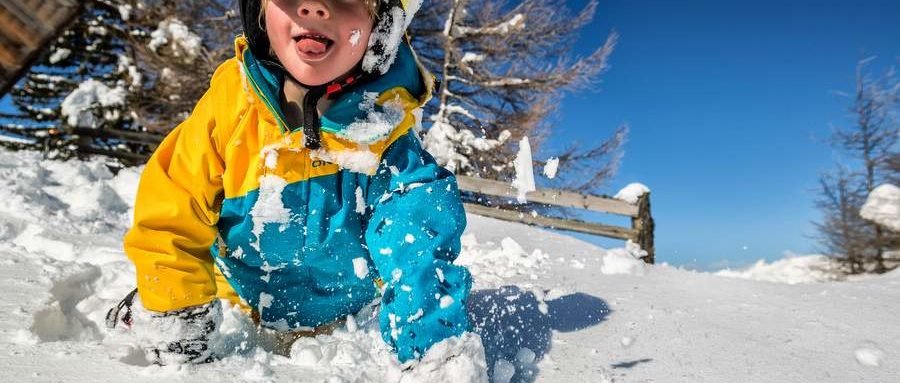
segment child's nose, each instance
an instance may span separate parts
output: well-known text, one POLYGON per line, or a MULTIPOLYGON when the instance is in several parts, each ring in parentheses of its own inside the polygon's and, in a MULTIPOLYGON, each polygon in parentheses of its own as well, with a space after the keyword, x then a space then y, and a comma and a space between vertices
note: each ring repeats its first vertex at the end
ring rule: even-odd
POLYGON ((310 1, 303 1, 300 5, 298 12, 301 17, 310 17, 318 19, 330 19, 330 13, 328 9, 322 2, 314 0, 310 1))

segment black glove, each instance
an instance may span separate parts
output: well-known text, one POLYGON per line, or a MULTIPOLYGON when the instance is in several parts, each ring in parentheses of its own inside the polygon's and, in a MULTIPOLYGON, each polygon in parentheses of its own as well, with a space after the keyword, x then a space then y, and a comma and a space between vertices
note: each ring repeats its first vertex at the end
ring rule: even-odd
POLYGON ((187 364, 206 363, 215 359, 209 342, 218 335, 218 327, 222 317, 221 305, 217 299, 209 303, 166 312, 155 312, 144 309, 137 296, 137 288, 126 296, 117 306, 110 309, 106 316, 106 324, 109 329, 122 328, 134 333, 139 337, 149 362, 159 365, 187 364))

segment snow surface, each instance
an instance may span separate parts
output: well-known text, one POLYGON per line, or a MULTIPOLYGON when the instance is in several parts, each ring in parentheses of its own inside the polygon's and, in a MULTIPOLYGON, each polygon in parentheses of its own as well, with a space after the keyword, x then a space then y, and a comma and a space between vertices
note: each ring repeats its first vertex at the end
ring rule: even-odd
POLYGON ((900 232, 900 187, 890 184, 883 184, 873 189, 861 209, 860 213, 863 218, 873 221, 894 231, 900 232))
POLYGON ((630 183, 623 188, 618 192, 617 192, 613 198, 625 201, 632 204, 636 204, 641 196, 645 194, 650 192, 650 189, 646 186, 640 183, 630 183))
POLYGON ((716 275, 770 282, 791 284, 832 281, 843 279, 838 266, 834 261, 823 255, 810 255, 800 256, 788 253, 785 258, 768 263, 764 260, 759 260, 751 266, 738 270, 727 269, 716 272, 716 275))
POLYGON ((635 246, 606 250, 561 234, 469 214, 459 263, 467 265, 476 279, 468 308, 478 336, 451 339, 433 348, 418 365, 401 366, 381 339, 372 307, 355 315, 331 335, 299 338, 286 357, 272 352, 277 337, 267 331, 258 331, 239 309, 225 305, 220 337, 213 346, 225 359, 205 366, 149 366, 133 334, 105 329, 104 313, 134 287, 134 269, 122 252, 122 237, 131 223, 131 211, 140 169, 124 169, 114 176, 101 161, 63 162, 43 160, 38 152, 0 152, 0 265, 0 380, 22 382, 150 382, 154 381, 281 382, 479 382, 487 368, 492 382, 897 382, 900 375, 900 305, 900 270, 880 276, 852 280, 787 284, 726 277, 660 265, 652 266, 635 263, 641 252, 635 246))

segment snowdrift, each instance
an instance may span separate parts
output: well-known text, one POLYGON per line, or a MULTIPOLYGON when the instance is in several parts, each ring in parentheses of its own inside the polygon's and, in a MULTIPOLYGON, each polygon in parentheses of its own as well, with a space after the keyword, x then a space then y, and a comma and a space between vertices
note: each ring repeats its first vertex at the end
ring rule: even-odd
MULTIPOLYGON (((900 382, 900 304, 900 273, 842 282, 815 276, 803 279, 804 269, 790 263, 790 285, 767 269, 786 269, 764 265, 734 274, 740 278, 687 271, 667 266, 646 266, 634 258, 639 248, 603 249, 572 238, 536 228, 470 215, 459 263, 469 266, 477 280, 468 308, 484 346, 486 366, 493 382, 729 382, 748 381, 785 382, 900 382)), ((0 151, 0 301, 0 381, 141 382, 145 381, 408 382, 466 382, 478 378, 472 364, 444 365, 438 349, 413 371, 405 373, 381 341, 369 313, 361 313, 332 335, 301 339, 293 347, 290 358, 271 353, 270 333, 259 332, 237 308, 226 309, 222 340, 215 345, 228 357, 218 362, 202 366, 162 367, 148 365, 132 336, 103 327, 104 312, 133 288, 134 271, 121 250, 123 234, 128 229, 139 169, 125 169, 114 176, 101 161, 46 162, 37 153, 0 151)), ((465 348, 472 340, 460 339, 465 348)))

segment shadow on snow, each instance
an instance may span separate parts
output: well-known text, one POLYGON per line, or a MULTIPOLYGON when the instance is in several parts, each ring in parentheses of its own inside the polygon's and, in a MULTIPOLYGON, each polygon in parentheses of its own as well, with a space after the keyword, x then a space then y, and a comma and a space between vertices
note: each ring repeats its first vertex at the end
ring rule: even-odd
POLYGON ((598 324, 604 320, 611 312, 606 302, 597 297, 582 293, 575 293, 563 296, 553 300, 541 301, 532 292, 523 290, 516 286, 504 286, 497 289, 478 290, 472 292, 468 304, 469 318, 476 331, 483 339, 490 376, 494 376, 497 361, 503 359, 516 368, 511 382, 533 382, 538 371, 537 364, 551 348, 552 331, 569 332, 581 330, 598 324), (527 352, 525 348, 534 353, 533 357, 527 352))

